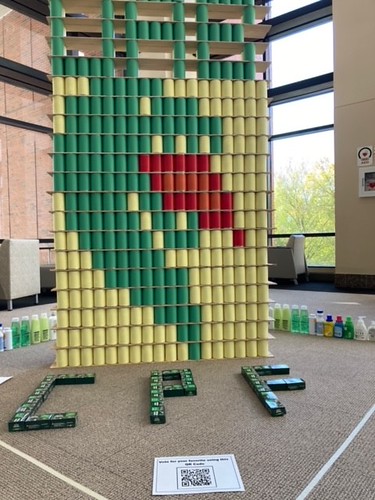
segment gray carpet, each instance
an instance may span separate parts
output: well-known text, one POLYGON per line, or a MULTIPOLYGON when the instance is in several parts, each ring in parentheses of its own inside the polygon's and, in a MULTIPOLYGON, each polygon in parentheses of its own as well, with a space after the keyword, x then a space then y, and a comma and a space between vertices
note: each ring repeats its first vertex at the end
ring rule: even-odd
MULTIPOLYGON (((36 459, 110 500, 150 500, 154 457, 191 455, 234 454, 245 486, 245 493, 196 494, 196 500, 253 499, 296 499, 346 439, 375 402, 374 371, 375 343, 309 337, 274 331, 275 339, 271 341, 272 358, 135 365, 94 368, 97 378, 94 385, 55 388, 42 409, 46 411, 78 411, 79 420, 77 428, 21 433, 7 433, 7 422, 17 407, 34 389, 47 373, 57 373, 50 368, 54 358, 52 342, 0 354, 0 376, 12 375, 13 379, 0 386, 0 440, 36 459), (240 374, 241 365, 287 363, 291 369, 290 376, 305 378, 307 386, 305 391, 278 393, 288 412, 284 417, 270 418, 240 374), (151 425, 148 420, 149 392, 148 382, 151 369, 164 369, 168 368, 191 367, 198 389, 198 396, 189 398, 174 398, 166 401, 167 424, 151 425)), ((374 451, 375 429, 372 417, 310 495, 308 499, 333 500, 375 499, 374 451)), ((0 493, 0 500, 79 500, 91 497, 0 446, 0 461, 3 470, 0 493)), ((358 315, 375 316, 373 296, 308 293, 308 292, 271 291, 271 299, 285 303, 305 303, 313 309, 323 303, 327 312, 358 315)), ((67 369, 58 372, 83 372, 87 369, 67 369)), ((168 496, 171 500, 184 498, 180 496, 168 496)))

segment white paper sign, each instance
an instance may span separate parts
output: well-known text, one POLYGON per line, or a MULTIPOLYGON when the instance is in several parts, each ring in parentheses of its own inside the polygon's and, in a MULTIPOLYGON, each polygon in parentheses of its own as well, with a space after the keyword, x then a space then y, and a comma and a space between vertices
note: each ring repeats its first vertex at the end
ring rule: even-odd
POLYGON ((0 384, 2 384, 6 382, 8 380, 12 378, 11 376, 7 377, 0 377, 0 384))
POLYGON ((373 150, 375 148, 371 145, 367 145, 369 146, 365 146, 359 147, 357 149, 357 166, 372 166, 373 164, 374 152, 373 150))
POLYGON ((169 457, 155 458, 154 465, 153 490, 151 494, 156 495, 195 494, 201 493, 218 492, 239 492, 244 491, 244 488, 234 455, 213 455, 211 456, 201 456, 169 457))

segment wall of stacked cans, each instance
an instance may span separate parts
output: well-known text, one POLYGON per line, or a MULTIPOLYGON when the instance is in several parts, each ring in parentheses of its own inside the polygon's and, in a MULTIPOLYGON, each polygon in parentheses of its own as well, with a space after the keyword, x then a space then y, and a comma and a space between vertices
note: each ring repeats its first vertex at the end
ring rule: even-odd
POLYGON ((79 2, 68 0, 50 0, 51 54, 53 93, 53 211, 56 264, 57 314, 56 367, 269 356, 268 314, 269 306, 267 255, 268 139, 268 115, 267 82, 262 78, 268 64, 264 61, 265 43, 260 43, 269 29, 258 21, 265 17, 266 8, 253 6, 254 0, 188 3, 171 1, 84 0, 79 2))

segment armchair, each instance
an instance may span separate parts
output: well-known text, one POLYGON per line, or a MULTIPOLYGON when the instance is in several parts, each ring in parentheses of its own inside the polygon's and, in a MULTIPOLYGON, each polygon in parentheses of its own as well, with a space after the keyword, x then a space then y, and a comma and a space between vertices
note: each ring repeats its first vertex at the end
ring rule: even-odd
POLYGON ((291 235, 285 247, 268 247, 268 261, 270 265, 269 268, 269 279, 289 279, 293 280, 295 284, 298 284, 298 279, 300 275, 305 275, 306 280, 308 280, 308 272, 305 255, 305 237, 302 235, 291 235))
POLYGON ((38 304, 38 295, 40 292, 40 270, 39 247, 39 240, 13 239, 6 239, 0 246, 0 300, 7 300, 7 306, 8 310, 13 310, 13 299, 35 295, 35 303, 38 304))

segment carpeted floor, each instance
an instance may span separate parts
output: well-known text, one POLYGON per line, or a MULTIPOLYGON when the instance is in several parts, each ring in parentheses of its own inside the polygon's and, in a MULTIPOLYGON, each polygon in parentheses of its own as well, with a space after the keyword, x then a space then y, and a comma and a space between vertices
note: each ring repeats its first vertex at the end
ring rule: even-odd
MULTIPOLYGON (((7 422, 18 406, 35 388, 46 374, 57 372, 50 368, 55 357, 51 342, 0 354, 0 376, 13 376, 11 380, 0 386, 0 461, 3 470, 0 492, 0 500, 78 500, 92 498, 115 500, 146 500, 154 498, 151 493, 154 458, 191 455, 234 454, 245 488, 245 493, 196 494, 196 500, 268 499, 295 500, 329 461, 375 403, 374 370, 375 343, 339 340, 272 332, 275 338, 269 343, 273 358, 211 360, 193 362, 112 366, 59 370, 57 373, 95 371, 96 384, 56 388, 42 407, 45 411, 78 411, 79 419, 77 428, 19 433, 7 433, 7 422), (284 417, 270 418, 240 374, 241 365, 287 363, 291 368, 290 377, 303 377, 306 382, 306 390, 277 394, 288 411, 284 417), (166 402, 167 424, 151 425, 148 420, 149 392, 149 376, 152 369, 180 368, 191 367, 198 390, 198 396, 189 398, 174 398, 166 402), (46 470, 16 454, 16 449, 53 469, 46 470), (76 487, 72 480, 91 490, 86 493, 76 487), (70 480, 53 475, 56 470, 70 480)), ((374 454, 375 428, 372 416, 307 497, 311 500, 366 500, 375 498, 374 454)), ((374 296, 295 291, 271 290, 271 299, 284 303, 306 303, 312 311, 322 303, 327 312, 367 316, 368 320, 375 319, 374 296)), ((35 307, 25 308, 31 314, 35 307)), ((176 500, 181 496, 165 497, 176 500)))

